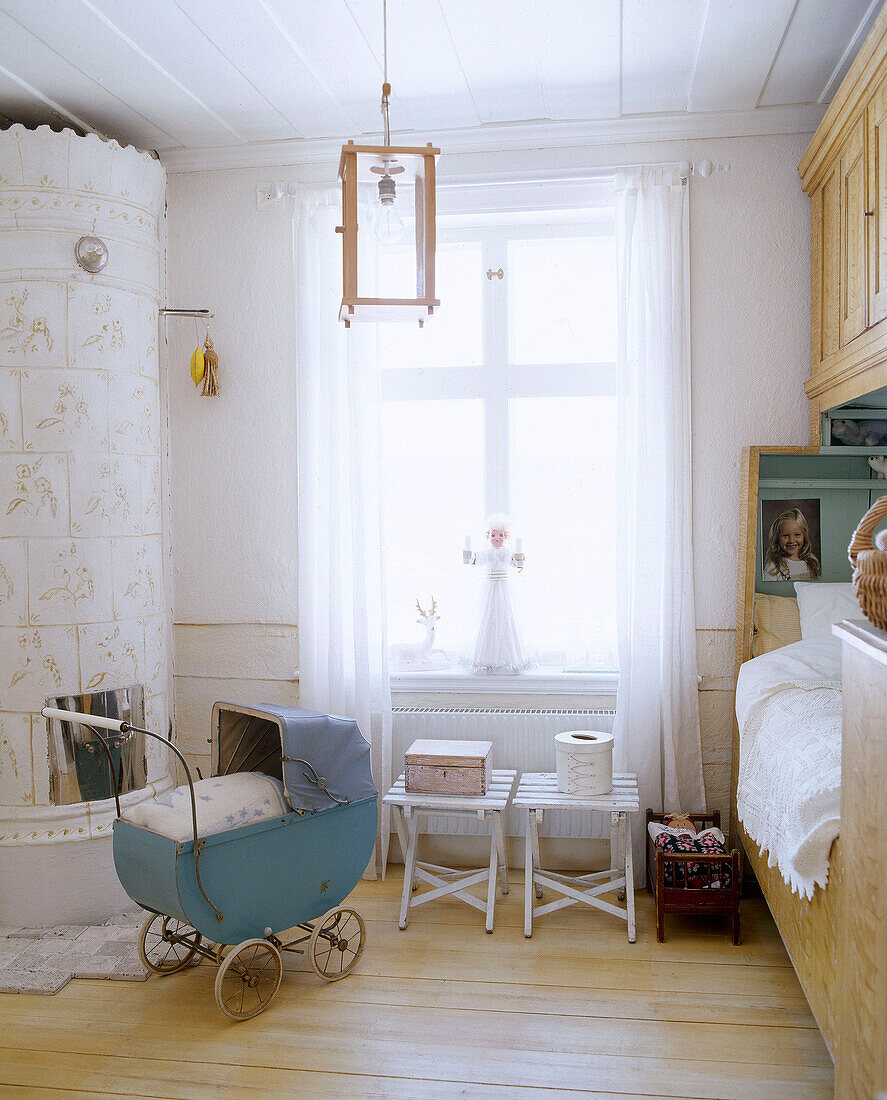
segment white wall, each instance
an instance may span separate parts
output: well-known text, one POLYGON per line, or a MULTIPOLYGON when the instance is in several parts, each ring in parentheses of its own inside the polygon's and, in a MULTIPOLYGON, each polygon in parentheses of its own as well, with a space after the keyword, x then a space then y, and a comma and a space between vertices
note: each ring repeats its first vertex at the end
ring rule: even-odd
POLYGON ((209 775, 208 738, 212 702, 222 699, 241 703, 297 701, 296 479, 293 240, 290 213, 256 214, 255 171, 174 176, 168 191, 168 294, 171 307, 208 309, 215 315, 209 328, 220 359, 220 397, 206 398, 191 383, 189 362, 198 335, 203 342, 205 326, 188 319, 166 319, 170 412, 171 513, 174 610, 174 655, 178 742, 209 775))
MULTIPOLYGON (((213 692, 240 690, 243 702, 263 695, 295 699, 294 668, 297 615, 295 523, 296 481, 291 212, 256 212, 255 188, 272 180, 333 178, 336 164, 171 174, 168 187, 170 305, 210 308, 217 315, 212 330, 221 361, 221 398, 201 399, 187 380, 194 325, 170 320, 172 524, 176 622, 197 627, 176 629, 178 718, 185 745, 206 736, 213 692), (202 624, 239 623, 232 631, 213 632, 210 639, 202 624), (242 668, 243 684, 233 686, 220 678, 242 668)), ((811 135, 787 135, 548 150, 441 156, 440 180, 484 172, 516 177, 522 172, 708 158, 731 169, 691 183, 691 282, 695 515, 694 544, 707 785, 724 802, 729 770, 730 684, 737 570, 740 454, 748 444, 799 444, 807 441, 808 415, 803 383, 809 373, 809 202, 801 190, 796 166, 811 135)))

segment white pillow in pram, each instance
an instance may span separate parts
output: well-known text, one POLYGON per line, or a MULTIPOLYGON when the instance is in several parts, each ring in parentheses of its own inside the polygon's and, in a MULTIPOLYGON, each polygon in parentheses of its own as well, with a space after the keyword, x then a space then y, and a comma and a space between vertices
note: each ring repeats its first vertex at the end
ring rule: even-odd
MULTIPOLYGON (((258 772, 245 772, 199 780, 193 784, 197 812, 198 836, 204 837, 242 826, 268 820, 292 812, 286 800, 283 785, 280 780, 258 772)), ((193 838, 190 790, 186 784, 166 794, 128 809, 122 816, 128 822, 177 841, 185 841, 193 838)))

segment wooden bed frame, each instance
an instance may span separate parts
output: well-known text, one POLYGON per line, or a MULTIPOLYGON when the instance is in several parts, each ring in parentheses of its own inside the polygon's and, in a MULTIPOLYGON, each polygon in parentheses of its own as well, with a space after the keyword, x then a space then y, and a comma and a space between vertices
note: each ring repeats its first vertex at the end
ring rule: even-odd
MULTIPOLYGON (((739 764, 739 730, 734 714, 732 760, 731 803, 733 842, 741 845, 766 899, 816 1020, 841 1075, 850 1061, 847 1044, 852 1034, 854 1046, 874 1050, 887 1046, 887 1024, 870 1013, 863 1022, 850 1020, 846 990, 858 979, 867 990, 870 982, 887 984, 887 967, 870 966, 865 976, 859 974, 858 956, 848 955, 846 944, 861 899, 881 896, 887 876, 887 856, 879 851, 866 861, 855 854, 850 865, 844 862, 849 837, 870 834, 874 824, 883 818, 882 796, 870 782, 850 797, 848 784, 854 777, 887 774, 882 755, 874 762, 864 757, 883 736, 873 715, 863 715, 869 738, 848 737, 848 696, 845 700, 842 748, 842 832, 830 851, 828 888, 817 888, 810 902, 794 894, 776 867, 767 867, 767 859, 739 822, 736 799, 739 764)), ((735 672, 752 657, 753 614, 756 582, 757 530, 761 459, 766 456, 813 456, 821 453, 818 444, 805 447, 749 447, 743 453, 742 471, 735 672)), ((842 387, 839 401, 865 396, 868 391, 848 395, 842 387)), ((872 480, 874 490, 887 484, 872 480)), ((880 999, 869 989, 866 999, 880 999)), ((863 1095, 851 1089, 846 1096, 863 1095)))
MULTIPOLYGON (((762 855, 739 821, 736 802, 739 764, 739 731, 734 712, 732 753, 731 800, 731 825, 735 842, 740 843, 770 908, 799 979, 833 1058, 836 1047, 836 983, 837 915, 843 879, 839 837, 832 847, 829 865, 829 882, 826 890, 817 889, 811 901, 803 900, 793 893, 776 867, 768 868, 766 854, 762 855)), ((735 672, 738 677, 739 666, 752 657, 753 610, 755 590, 758 478, 760 455, 816 455, 820 447, 756 447, 745 448, 742 464, 740 534, 735 672)))

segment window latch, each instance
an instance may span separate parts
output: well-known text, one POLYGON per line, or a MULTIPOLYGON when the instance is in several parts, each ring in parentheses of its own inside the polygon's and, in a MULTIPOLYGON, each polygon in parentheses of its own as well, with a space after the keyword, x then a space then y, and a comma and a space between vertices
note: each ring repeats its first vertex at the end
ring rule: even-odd
POLYGON ((490 282, 495 277, 501 280, 503 279, 504 275, 503 269, 500 267, 496 272, 491 269, 486 270, 486 276, 490 282))

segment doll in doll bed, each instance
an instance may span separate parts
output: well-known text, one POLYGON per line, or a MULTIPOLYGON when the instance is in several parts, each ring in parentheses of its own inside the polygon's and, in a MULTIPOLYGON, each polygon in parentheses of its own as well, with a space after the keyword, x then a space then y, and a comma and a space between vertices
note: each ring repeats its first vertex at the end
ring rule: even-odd
MULTIPOLYGON (((708 855, 726 855, 727 851, 724 834, 714 826, 698 831, 691 819, 681 816, 672 816, 663 823, 649 821, 648 832, 656 849, 668 853, 698 853, 708 855)), ((713 889, 730 889, 732 882, 732 868, 728 865, 718 866, 716 874, 710 877, 704 864, 690 862, 682 865, 676 876, 676 868, 672 862, 666 861, 664 869, 664 884, 666 888, 713 889)))
POLYGON ((792 610, 793 599, 755 595, 756 657, 741 666, 737 683, 736 710, 739 732, 738 816, 750 838, 767 854, 768 866, 777 866, 784 880, 802 897, 812 898, 815 887, 827 885, 829 850, 840 829, 841 735, 841 655, 839 643, 830 631, 833 623, 862 616, 850 583, 796 582, 797 611, 792 610))

